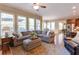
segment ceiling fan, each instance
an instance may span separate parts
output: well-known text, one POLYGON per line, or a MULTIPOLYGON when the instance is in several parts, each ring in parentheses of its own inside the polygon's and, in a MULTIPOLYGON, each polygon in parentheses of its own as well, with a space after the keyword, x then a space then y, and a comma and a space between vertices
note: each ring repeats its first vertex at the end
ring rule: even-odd
POLYGON ((41 3, 33 3, 33 8, 38 11, 40 7, 41 8, 46 8, 46 5, 45 5, 41 3))

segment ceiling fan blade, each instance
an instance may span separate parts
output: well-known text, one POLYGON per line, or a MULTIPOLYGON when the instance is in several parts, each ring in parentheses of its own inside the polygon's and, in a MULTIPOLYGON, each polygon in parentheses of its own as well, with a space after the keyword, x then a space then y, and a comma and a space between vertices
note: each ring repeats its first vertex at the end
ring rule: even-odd
POLYGON ((37 3, 32 3, 35 4, 37 3))
POLYGON ((39 6, 42 8, 46 8, 46 6, 41 6, 43 5, 39 6))
POLYGON ((42 8, 46 8, 46 6, 40 3, 34 3, 32 4, 38 6, 42 8))
POLYGON ((33 3, 33 5, 39 5, 39 3, 33 3))

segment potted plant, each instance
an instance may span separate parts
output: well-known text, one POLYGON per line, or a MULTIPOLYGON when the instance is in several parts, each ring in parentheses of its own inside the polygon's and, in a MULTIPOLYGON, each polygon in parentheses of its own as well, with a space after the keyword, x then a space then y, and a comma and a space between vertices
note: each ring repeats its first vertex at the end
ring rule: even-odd
POLYGON ((31 35, 31 39, 33 39, 37 38, 37 33, 36 32, 32 32, 31 35))

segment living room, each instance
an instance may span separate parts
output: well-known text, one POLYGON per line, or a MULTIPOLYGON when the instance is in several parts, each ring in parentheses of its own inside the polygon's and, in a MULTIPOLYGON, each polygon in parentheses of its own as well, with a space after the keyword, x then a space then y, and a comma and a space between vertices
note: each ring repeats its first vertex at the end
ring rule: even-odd
POLYGON ((63 4, 59 3, 59 4, 54 3, 56 4, 50 3, 38 3, 40 4, 36 3, 2 3, 4 4, 0 4, 0 34, 1 32, 0 36, 1 40, 0 46, 1 47, 2 45, 2 49, 0 48, 0 52, 3 54, 1 55, 74 55, 79 54, 79 47, 78 42, 77 42, 74 40, 72 43, 71 39, 75 39, 75 36, 77 39, 78 34, 75 32, 78 31, 79 21, 78 15, 79 15, 77 12, 78 10, 78 6, 79 4, 71 3, 66 4, 62 3, 63 4), (36 7, 38 8, 35 8, 36 7))

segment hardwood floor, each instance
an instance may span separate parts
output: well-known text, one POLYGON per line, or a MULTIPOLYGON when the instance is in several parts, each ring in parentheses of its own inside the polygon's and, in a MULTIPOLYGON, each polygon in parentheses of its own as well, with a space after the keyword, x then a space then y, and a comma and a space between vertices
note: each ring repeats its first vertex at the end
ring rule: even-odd
POLYGON ((63 35, 61 33, 60 35, 58 34, 55 39, 56 42, 55 45, 46 43, 44 42, 42 42, 42 45, 33 49, 29 51, 26 51, 24 50, 22 45, 20 46, 10 48, 11 52, 11 53, 6 54, 9 55, 70 55, 70 54, 65 48, 63 42, 63 35))
POLYGON ((6 54, 9 55, 69 55, 69 52, 63 47, 65 46, 60 47, 52 45, 54 44, 50 44, 43 42, 42 41, 42 45, 33 49, 29 51, 25 51, 22 46, 15 47, 11 48, 12 53, 6 54))
POLYGON ((2 55, 2 51, 0 49, 0 55, 2 55))
POLYGON ((39 46, 29 51, 25 51, 22 46, 19 46, 15 48, 12 48, 12 53, 15 55, 21 55, 19 54, 24 55, 38 55, 46 53, 47 51, 45 47, 46 46, 40 45, 42 46, 39 46))

